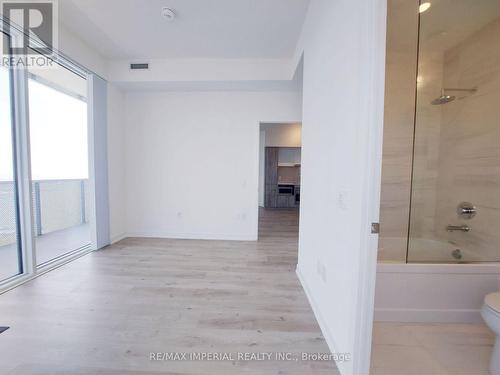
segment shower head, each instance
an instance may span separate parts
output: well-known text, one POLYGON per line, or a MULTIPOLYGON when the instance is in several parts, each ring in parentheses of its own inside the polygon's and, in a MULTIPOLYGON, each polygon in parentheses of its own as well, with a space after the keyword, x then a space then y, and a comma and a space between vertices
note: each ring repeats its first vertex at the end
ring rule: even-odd
POLYGON ((443 94, 438 98, 434 99, 431 103, 433 105, 439 105, 446 104, 456 99, 456 96, 455 96, 443 94))
POLYGON ((430 103, 433 105, 439 105, 446 104, 456 99, 456 96, 446 94, 447 91, 451 91, 466 92, 473 94, 477 91, 477 88, 468 89, 456 88, 443 88, 441 92, 441 96, 435 99, 430 103))

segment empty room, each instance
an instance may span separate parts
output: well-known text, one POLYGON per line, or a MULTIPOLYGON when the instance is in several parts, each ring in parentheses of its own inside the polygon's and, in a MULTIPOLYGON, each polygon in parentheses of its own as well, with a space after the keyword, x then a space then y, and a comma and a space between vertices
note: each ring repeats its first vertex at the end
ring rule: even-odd
POLYGON ((491 0, 0 0, 0 375, 328 375, 408 375, 435 374, 500 375, 500 244, 497 228, 500 223, 500 1, 491 0))

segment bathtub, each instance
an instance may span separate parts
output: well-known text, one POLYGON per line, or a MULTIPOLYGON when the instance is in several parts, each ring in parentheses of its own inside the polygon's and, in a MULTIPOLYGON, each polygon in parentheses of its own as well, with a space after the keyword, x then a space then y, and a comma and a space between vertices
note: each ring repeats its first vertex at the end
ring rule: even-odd
MULTIPOLYGON (((480 311, 484 295, 500 290, 500 263, 469 264, 451 263, 447 264, 442 262, 453 262, 458 261, 450 253, 458 248, 454 245, 434 240, 424 239, 412 240, 412 259, 428 262, 440 262, 442 263, 410 263, 406 264, 403 258, 406 252, 402 250, 406 248, 406 239, 398 238, 381 239, 381 245, 379 249, 379 262, 377 268, 377 273, 375 307, 375 321, 417 322, 481 322, 480 311), (384 261, 388 259, 397 259, 396 255, 400 256, 400 261, 384 261), (399 252, 394 251, 398 245, 404 247, 399 247, 399 252)), ((460 249, 463 255, 463 260, 472 262, 478 259, 474 252, 466 249, 460 249)))
MULTIPOLYGON (((410 244, 409 263, 417 262, 424 263, 446 263, 469 262, 481 262, 481 257, 471 249, 468 249, 450 242, 423 238, 412 238, 410 244), (458 250, 462 258, 457 258, 453 255, 458 250)), ((400 237, 381 237, 379 247, 379 260, 383 261, 392 262, 397 261, 402 262, 406 262, 406 257, 407 239, 400 237)))

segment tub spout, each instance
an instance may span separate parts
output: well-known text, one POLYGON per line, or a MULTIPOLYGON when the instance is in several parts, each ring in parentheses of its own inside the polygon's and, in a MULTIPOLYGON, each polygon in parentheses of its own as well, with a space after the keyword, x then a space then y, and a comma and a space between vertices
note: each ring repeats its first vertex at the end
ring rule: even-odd
POLYGON ((465 225, 456 226, 452 225, 448 225, 446 228, 447 231, 450 232, 457 231, 468 232, 472 229, 469 226, 465 225))

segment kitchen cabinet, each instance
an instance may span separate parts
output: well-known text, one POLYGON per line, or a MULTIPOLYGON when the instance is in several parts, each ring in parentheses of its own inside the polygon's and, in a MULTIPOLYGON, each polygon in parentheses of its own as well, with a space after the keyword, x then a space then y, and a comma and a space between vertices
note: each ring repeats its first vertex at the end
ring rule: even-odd
POLYGON ((280 208, 291 208, 296 206, 295 203, 295 195, 288 195, 278 194, 277 201, 277 207, 280 208))
POLYGON ((265 192, 264 201, 265 207, 270 208, 274 208, 278 207, 278 171, 279 149, 278 147, 266 147, 265 152, 265 192))
POLYGON ((301 164, 301 148, 291 147, 279 147, 278 158, 278 162, 279 166, 297 166, 301 164))
MULTIPOLYGON (((299 206, 300 182, 300 167, 279 167, 280 156, 283 157, 282 148, 276 147, 266 147, 265 152, 265 177, 264 206, 267 208, 291 208, 299 206)), ((300 161, 297 157, 296 149, 291 155, 295 156, 287 161, 300 161)))

